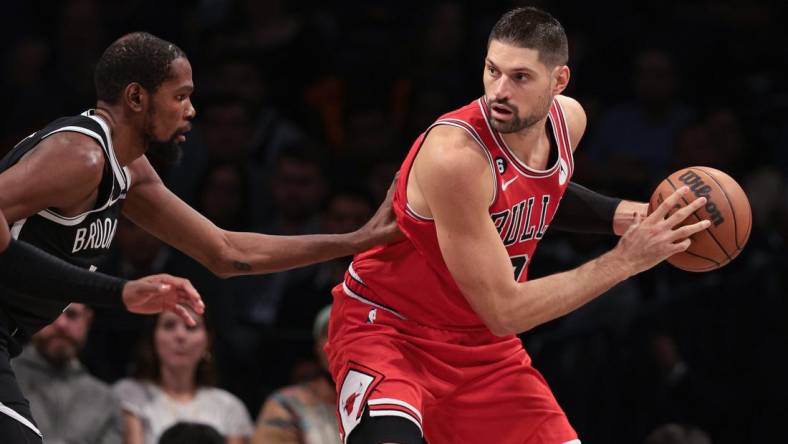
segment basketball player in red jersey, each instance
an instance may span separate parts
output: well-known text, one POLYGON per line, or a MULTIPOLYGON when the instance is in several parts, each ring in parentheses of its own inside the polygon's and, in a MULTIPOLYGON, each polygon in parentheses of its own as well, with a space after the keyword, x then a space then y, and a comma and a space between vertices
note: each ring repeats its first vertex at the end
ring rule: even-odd
POLYGON ((574 310, 630 276, 650 268, 689 245, 688 236, 709 226, 708 220, 675 229, 682 220, 705 203, 701 198, 666 218, 668 212, 687 190, 681 188, 646 218, 646 204, 610 199, 569 183, 574 170, 573 153, 586 127, 584 110, 575 100, 560 95, 569 81, 567 41, 563 28, 552 16, 532 7, 506 12, 491 32, 484 68, 484 97, 441 117, 417 139, 402 165, 393 204, 404 239, 356 255, 343 283, 335 288, 328 349, 331 371, 338 387, 338 414, 342 436, 346 443, 375 443, 558 444, 580 442, 542 376, 530 365, 530 359, 516 335, 574 310), (562 209, 569 217, 561 223, 565 228, 616 233, 623 236, 613 250, 573 270, 529 281, 526 273, 537 244, 551 223, 565 192, 562 209))

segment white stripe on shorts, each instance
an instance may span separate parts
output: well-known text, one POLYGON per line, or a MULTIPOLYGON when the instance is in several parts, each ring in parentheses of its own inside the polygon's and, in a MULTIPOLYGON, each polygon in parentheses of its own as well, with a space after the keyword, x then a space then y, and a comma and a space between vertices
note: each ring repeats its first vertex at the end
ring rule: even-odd
POLYGON ((38 430, 36 426, 27 419, 14 410, 0 402, 0 413, 4 414, 16 420, 29 428, 35 432, 38 436, 43 438, 42 433, 38 430))

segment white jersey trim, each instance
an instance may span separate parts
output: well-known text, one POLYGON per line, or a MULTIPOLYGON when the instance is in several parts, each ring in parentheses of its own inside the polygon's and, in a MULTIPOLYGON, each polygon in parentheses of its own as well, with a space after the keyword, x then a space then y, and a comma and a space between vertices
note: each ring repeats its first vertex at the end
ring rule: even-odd
POLYGON ((101 118, 90 113, 90 111, 86 111, 83 115, 90 118, 98 123, 104 131, 107 139, 107 146, 105 147, 109 156, 113 171, 122 188, 121 192, 128 192, 130 185, 129 177, 126 174, 128 170, 124 167, 121 167, 119 162, 115 154, 111 136, 111 132, 107 124, 101 118))
POLYGON ((563 125, 564 132, 566 137, 566 143, 565 150, 567 154, 567 160, 569 164, 569 175, 571 176, 574 171, 574 161, 572 145, 568 122, 566 118, 566 114, 559 100, 555 100, 563 125))
POLYGON ((26 418, 14 410, 0 402, 0 413, 4 414, 19 422, 27 427, 36 433, 40 437, 43 439, 43 435, 35 425, 26 418))
POLYGON ((48 209, 43 210, 36 214, 52 222, 66 226, 74 226, 83 222, 87 216, 93 213, 99 212, 104 210, 111 206, 121 199, 124 196, 120 196, 117 198, 108 200, 102 207, 91 210, 73 217, 68 217, 60 215, 48 209))
POLYGON ((357 281, 362 284, 366 284, 365 283, 361 278, 356 272, 353 266, 352 261, 348 269, 349 274, 357 281))
POLYGON ((370 305, 385 311, 394 315, 403 320, 407 320, 407 318, 400 314, 388 308, 369 300, 358 294, 354 292, 349 288, 345 282, 341 283, 344 291, 347 296, 357 300, 368 305, 370 305))

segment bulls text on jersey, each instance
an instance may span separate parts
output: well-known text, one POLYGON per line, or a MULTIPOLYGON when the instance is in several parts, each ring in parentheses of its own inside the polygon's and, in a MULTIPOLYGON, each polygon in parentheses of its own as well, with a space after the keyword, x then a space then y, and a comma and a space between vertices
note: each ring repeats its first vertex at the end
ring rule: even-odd
POLYGON ((525 242, 535 239, 541 239, 549 226, 546 223, 546 218, 551 196, 545 194, 538 200, 533 196, 516 204, 510 208, 490 215, 506 247, 519 242, 525 242), (538 222, 536 219, 538 213, 538 222))

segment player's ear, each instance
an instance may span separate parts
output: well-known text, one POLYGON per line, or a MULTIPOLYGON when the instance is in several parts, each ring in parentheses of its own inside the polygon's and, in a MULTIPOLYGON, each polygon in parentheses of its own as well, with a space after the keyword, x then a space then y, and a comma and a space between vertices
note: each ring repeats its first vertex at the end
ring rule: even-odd
POLYGON ((558 65, 553 68, 552 76, 553 78, 553 89, 552 94, 555 95, 561 94, 567 87, 570 79, 570 70, 568 66, 564 65, 558 65))
POLYGON ((124 99, 129 108, 136 112, 141 112, 147 107, 148 95, 146 89, 136 82, 132 82, 125 87, 124 94, 124 99))

